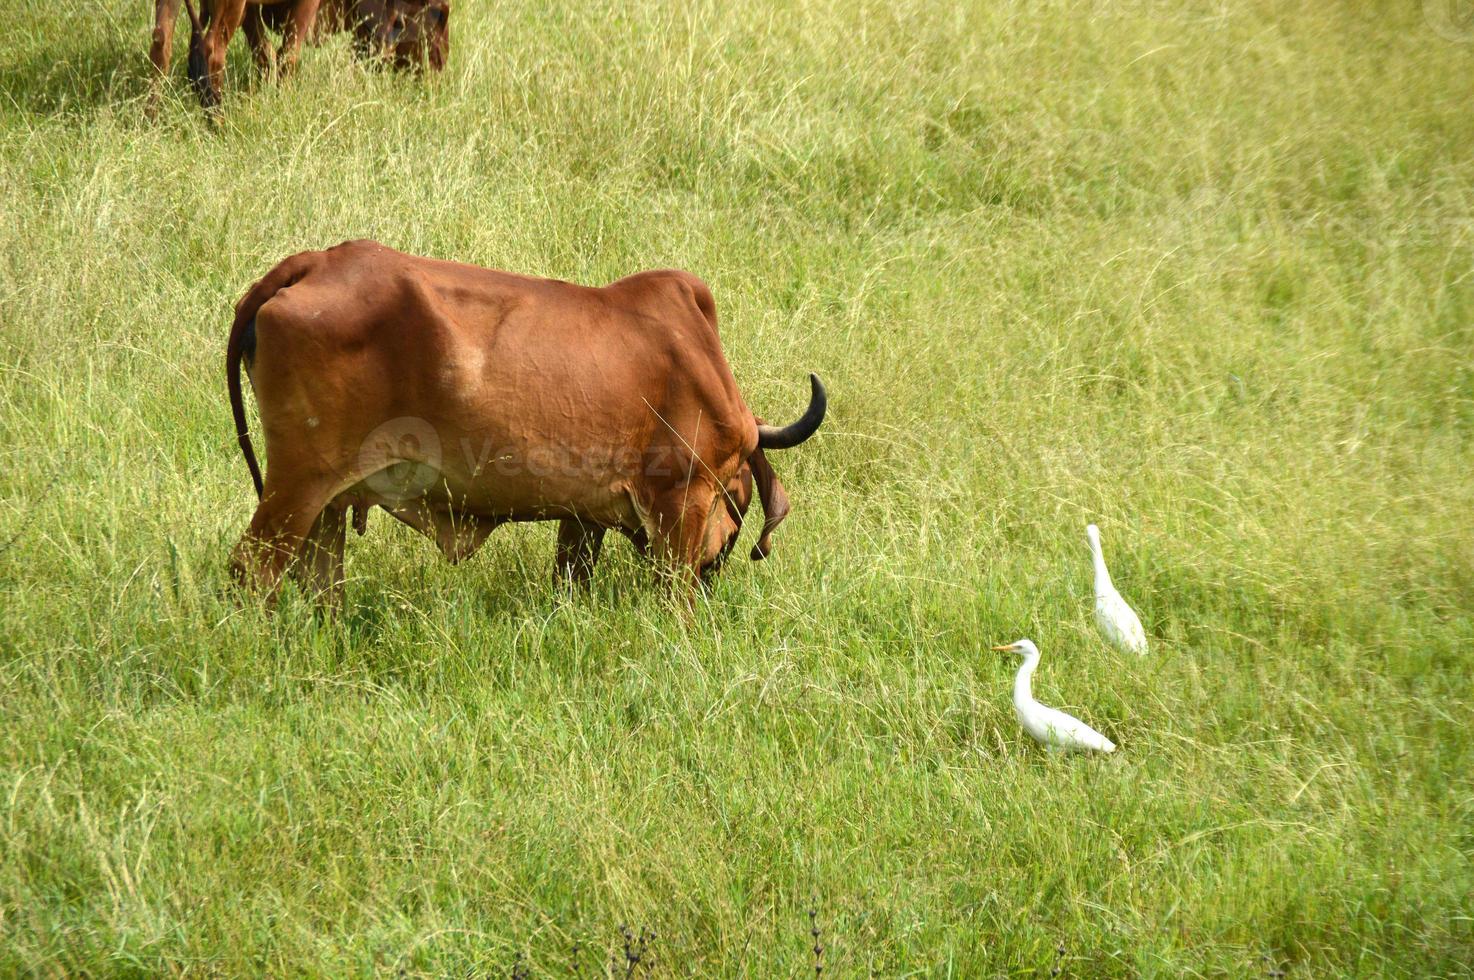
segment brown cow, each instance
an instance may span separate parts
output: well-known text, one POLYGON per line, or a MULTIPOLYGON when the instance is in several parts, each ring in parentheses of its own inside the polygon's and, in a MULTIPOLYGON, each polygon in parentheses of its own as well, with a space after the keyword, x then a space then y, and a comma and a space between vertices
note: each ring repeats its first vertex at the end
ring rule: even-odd
POLYGON ((703 281, 683 271, 645 271, 598 289, 407 255, 366 240, 288 257, 252 286, 238 304, 227 350, 227 378, 238 437, 261 501, 231 560, 236 579, 271 595, 288 566, 316 593, 336 605, 341 599, 346 514, 354 507, 358 528, 368 507, 379 506, 432 539, 453 563, 471 555, 497 525, 507 521, 560 519, 557 568, 577 581, 588 578, 606 528, 621 530, 644 552, 667 562, 693 584, 708 579, 733 547, 756 484, 766 516, 753 559, 767 555, 772 531, 788 512, 788 500, 763 451, 797 446, 817 430, 827 407, 823 387, 813 375, 810 405, 801 419, 785 428, 763 425, 746 407, 720 347, 713 297, 703 281), (264 485, 246 427, 240 380, 243 361, 257 398, 267 446, 264 485))
POLYGON ((295 68, 302 41, 312 29, 320 0, 201 0, 201 12, 197 12, 192 0, 155 0, 155 20, 150 58, 156 72, 149 107, 151 115, 156 109, 162 80, 167 76, 172 49, 174 28, 182 1, 187 8, 192 27, 188 61, 188 74, 204 108, 211 109, 219 104, 227 49, 235 32, 248 17, 248 35, 257 65, 265 73, 277 65, 285 75, 295 68), (279 58, 272 48, 260 27, 261 7, 281 8, 274 14, 283 34, 279 58))
MULTIPOLYGON (((434 71, 442 71, 448 59, 450 44, 449 30, 450 0, 322 0, 311 41, 318 44, 333 32, 352 31, 356 54, 367 59, 382 59, 397 68, 419 70, 427 65, 434 71)), ((260 24, 247 19, 246 29, 249 36, 264 26, 283 31, 286 15, 283 7, 260 7, 260 24)))

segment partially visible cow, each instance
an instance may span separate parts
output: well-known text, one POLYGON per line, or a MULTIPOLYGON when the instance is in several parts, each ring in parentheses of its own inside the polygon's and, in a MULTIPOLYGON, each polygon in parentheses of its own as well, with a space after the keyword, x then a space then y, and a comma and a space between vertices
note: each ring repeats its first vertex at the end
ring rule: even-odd
MULTIPOLYGON (((399 69, 420 70, 426 66, 435 71, 443 70, 448 59, 450 46, 450 0, 322 0, 311 40, 318 43, 334 32, 351 31, 355 51, 365 59, 380 59, 399 69)), ((285 12, 279 7, 261 7, 261 24, 276 30, 284 30, 285 12)), ((248 33, 256 29, 248 18, 246 25, 248 33)))
POLYGON ((324 0, 333 7, 334 23, 353 32, 356 50, 363 56, 383 58, 397 68, 418 70, 427 65, 434 71, 443 70, 448 59, 450 46, 449 28, 450 0, 324 0))
POLYGON ((256 64, 264 73, 277 66, 284 73, 290 73, 296 66, 302 42, 313 28, 320 0, 200 0, 201 8, 197 11, 192 0, 155 0, 155 21, 149 57, 156 71, 149 106, 150 114, 156 110, 162 80, 167 76, 172 50, 174 30, 182 2, 187 8, 192 28, 188 59, 188 74, 203 106, 209 110, 220 102, 226 54, 230 40, 245 20, 256 64), (275 52, 261 29, 262 9, 269 9, 282 34, 280 52, 275 52))
POLYGON ((578 581, 589 576, 606 529, 617 529, 694 585, 709 578, 734 546, 755 487, 766 512, 753 560, 767 555, 773 530, 788 513, 788 499, 764 452, 799 445, 816 431, 825 415, 826 393, 812 374, 810 405, 800 420, 786 427, 766 426, 746 407, 720 346, 713 295, 700 279, 680 271, 644 272, 595 288, 407 255, 373 242, 357 241, 288 257, 252 286, 238 304, 227 348, 227 379, 237 435, 261 501, 231 560, 238 581, 271 595, 290 566, 314 593, 341 602, 345 530, 351 508, 358 522, 375 505, 431 538, 453 563, 471 555, 497 525, 509 521, 559 519, 557 569, 578 581), (267 464, 264 482, 248 435, 239 374, 244 363, 258 400, 267 464))

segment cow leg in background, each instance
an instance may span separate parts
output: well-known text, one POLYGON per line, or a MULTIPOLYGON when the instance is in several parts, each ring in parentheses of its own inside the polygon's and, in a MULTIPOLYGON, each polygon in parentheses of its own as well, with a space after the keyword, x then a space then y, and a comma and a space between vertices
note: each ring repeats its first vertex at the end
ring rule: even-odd
POLYGON ((196 85, 202 105, 209 110, 220 103, 228 44, 243 20, 245 11, 245 0, 219 0, 205 29, 201 41, 201 51, 191 51, 191 76, 196 85))
POLYGON ((329 481, 298 483, 288 488, 274 487, 268 474, 262 500, 258 505, 247 530, 235 547, 230 560, 231 573, 244 587, 270 598, 274 596, 286 569, 301 553, 334 489, 329 481))
POLYGON ((700 573, 705 547, 708 526, 716 501, 716 490, 700 479, 695 479, 683 487, 672 488, 654 501, 650 511, 653 528, 650 548, 657 559, 669 566, 689 600, 694 604, 696 592, 702 585, 700 573))
POLYGON ((651 556, 651 552, 648 532, 643 526, 632 530, 627 528, 619 529, 628 539, 639 557, 648 560, 651 556))
POLYGON ((325 506, 310 530, 299 557, 292 567, 293 576, 316 601, 335 612, 342 608, 344 589, 344 555, 346 535, 346 507, 335 503, 325 506))
POLYGON ((559 522, 555 564, 555 578, 560 580, 564 578, 574 584, 586 586, 589 582, 603 542, 606 528, 585 523, 575 518, 565 518, 559 522))
POLYGON ((147 111, 150 117, 156 114, 163 84, 167 76, 171 58, 175 24, 179 16, 182 0, 155 0, 155 21, 149 55, 150 61, 154 69, 147 111))
POLYGON ((289 13, 284 27, 279 61, 283 75, 289 75, 294 71, 298 60, 302 43, 312 28, 316 18, 320 0, 296 0, 289 13))
POLYGON ((451 564, 457 564, 474 554, 493 530, 503 523, 503 519, 482 517, 469 514, 456 514, 444 510, 434 511, 421 500, 412 500, 401 504, 383 503, 379 505, 389 514, 432 540, 451 564))
POLYGON ((262 4, 250 4, 244 16, 243 28, 260 75, 263 79, 271 77, 276 67, 276 53, 266 29, 262 4))

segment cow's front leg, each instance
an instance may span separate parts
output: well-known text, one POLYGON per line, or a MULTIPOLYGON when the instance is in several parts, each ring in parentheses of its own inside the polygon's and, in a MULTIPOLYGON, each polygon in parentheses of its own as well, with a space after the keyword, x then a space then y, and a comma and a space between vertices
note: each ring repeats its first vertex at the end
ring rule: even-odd
POLYGON ((175 26, 180 10, 181 0, 155 0, 155 21, 149 55, 150 61, 154 70, 147 109, 150 119, 156 115, 163 85, 169 70, 175 26))
POLYGON ((697 595, 704 587, 701 571, 705 556, 708 527, 716 502, 716 490, 697 477, 685 486, 671 489, 655 500, 651 509, 650 551, 673 573, 676 585, 693 606, 697 595))
POLYGON ((555 564, 555 577, 582 586, 588 585, 601 548, 606 529, 601 526, 589 524, 574 518, 565 518, 559 522, 555 564))
POLYGON ((209 22, 202 31, 192 31, 190 59, 190 76, 195 85, 202 105, 207 109, 213 109, 220 104, 228 45, 242 21, 245 13, 245 0, 221 0, 215 5, 209 22))
POLYGON ((296 0, 292 7, 283 30, 283 36, 279 61, 281 73, 285 76, 290 74, 294 71, 298 61, 303 40, 307 37, 313 26, 317 15, 320 0, 296 0))

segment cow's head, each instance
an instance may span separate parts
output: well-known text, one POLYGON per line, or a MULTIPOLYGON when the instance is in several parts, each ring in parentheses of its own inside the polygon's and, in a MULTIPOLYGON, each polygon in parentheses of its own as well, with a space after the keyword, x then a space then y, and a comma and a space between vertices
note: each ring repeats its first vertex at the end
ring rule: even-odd
POLYGON ((816 432, 826 415, 828 397, 817 375, 810 374, 811 390, 810 402, 802 417, 786 426, 773 426, 756 417, 757 447, 739 466, 725 488, 713 519, 708 522, 707 534, 700 572, 703 581, 708 581, 721 566, 735 545, 755 487, 764 509, 764 525, 758 541, 751 552, 752 561, 761 560, 771 552, 771 532, 788 516, 790 505, 786 492, 763 451, 791 448, 804 442, 816 432))
POLYGON ((817 375, 810 374, 811 390, 810 402, 800 419, 785 426, 770 426, 760 418, 754 418, 757 430, 757 447, 741 465, 727 486, 715 518, 709 523, 705 550, 701 567, 702 578, 706 582, 719 569, 736 543, 755 485, 765 513, 763 530, 751 553, 752 561, 760 560, 770 553, 772 531, 786 518, 790 509, 788 495, 765 456, 764 449, 778 450, 794 447, 804 442, 816 432, 826 415, 828 397, 817 375))
POLYGON ((354 22, 356 44, 361 54, 371 57, 381 57, 399 69, 422 69, 427 63, 433 71, 443 70, 448 58, 450 42, 449 33, 450 0, 356 0, 354 22))
POLYGON ((702 579, 709 581, 720 568, 735 546, 753 496, 754 486, 763 505, 764 517, 762 532, 750 555, 752 561, 761 560, 771 552, 771 533, 790 511, 788 495, 760 447, 740 467, 728 484, 716 510, 715 518, 710 522, 701 569, 702 579))

